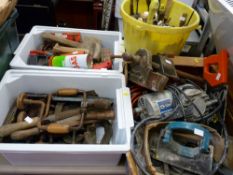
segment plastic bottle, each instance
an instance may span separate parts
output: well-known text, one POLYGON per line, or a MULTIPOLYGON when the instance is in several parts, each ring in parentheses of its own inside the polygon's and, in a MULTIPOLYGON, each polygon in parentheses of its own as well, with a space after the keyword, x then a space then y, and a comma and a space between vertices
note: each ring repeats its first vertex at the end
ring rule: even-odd
POLYGON ((77 54, 75 55, 65 55, 55 56, 51 58, 51 66, 58 67, 65 67, 80 68, 89 69, 87 68, 92 68, 93 64, 93 62, 92 57, 88 54, 77 54))

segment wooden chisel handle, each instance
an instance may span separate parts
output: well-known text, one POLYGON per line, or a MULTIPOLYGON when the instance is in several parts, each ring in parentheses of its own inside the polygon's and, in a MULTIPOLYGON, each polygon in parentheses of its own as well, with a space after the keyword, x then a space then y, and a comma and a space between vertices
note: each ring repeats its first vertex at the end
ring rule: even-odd
MULTIPOLYGON (((64 122, 66 121, 58 123, 53 123, 48 125, 46 130, 47 130, 48 133, 57 134, 65 134, 69 133, 72 129, 70 128, 80 125, 80 121, 66 122, 68 121, 64 122)), ((96 123, 96 120, 87 120, 89 121, 84 121, 83 124, 89 124, 96 123)))
POLYGON ((38 117, 32 118, 32 121, 30 123, 25 121, 11 124, 8 124, 0 127, 0 137, 4 137, 7 136, 16 131, 30 128, 36 126, 40 119, 38 118, 40 117, 38 117))
POLYGON ((69 125, 65 125, 56 123, 51 123, 53 124, 49 124, 47 128, 47 132, 55 134, 66 134, 70 132, 70 127, 69 125))
POLYGON ((64 89, 60 89, 57 91, 57 95, 60 96, 75 96, 79 93, 81 92, 77 89, 73 88, 62 88, 64 89))

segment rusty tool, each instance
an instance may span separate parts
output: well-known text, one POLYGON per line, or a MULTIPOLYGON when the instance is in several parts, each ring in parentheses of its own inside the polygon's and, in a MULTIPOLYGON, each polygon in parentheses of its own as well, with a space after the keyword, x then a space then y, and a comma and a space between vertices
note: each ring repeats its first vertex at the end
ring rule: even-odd
MULTIPOLYGON (((48 133, 59 134, 65 134, 70 132, 70 130, 71 126, 79 125, 81 123, 78 121, 75 122, 71 125, 68 125, 64 123, 62 124, 54 123, 47 126, 43 126, 43 130, 40 128, 36 127, 28 129, 27 128, 23 129, 18 129, 20 130, 11 133, 11 139, 14 140, 23 140, 28 138, 29 137, 37 135, 41 133, 42 132, 47 131, 48 133)), ((91 120, 89 121, 85 121, 84 124, 88 124, 96 122, 95 120, 91 120)))
POLYGON ((52 121, 56 121, 71 117, 77 114, 80 114, 81 112, 81 108, 74 108, 76 109, 72 109, 64 111, 60 111, 60 112, 56 114, 56 113, 51 115, 44 119, 47 120, 52 121))
POLYGON ((41 116, 43 116, 44 111, 45 107, 45 103, 43 101, 39 100, 37 100, 27 99, 27 94, 25 93, 21 93, 17 98, 16 104, 17 108, 22 110, 25 109, 26 104, 27 105, 37 105, 41 106, 40 115, 41 116))
POLYGON ((43 39, 49 39, 49 40, 57 42, 71 47, 81 47, 81 44, 78 42, 69 40, 59 36, 56 36, 50 33, 42 33, 41 35, 43 39))
POLYGON ((85 53, 88 54, 89 52, 89 50, 84 48, 80 48, 68 47, 60 46, 57 42, 53 48, 53 53, 58 54, 68 53, 72 53, 85 54, 85 53))
MULTIPOLYGON (((106 111, 99 112, 97 111, 87 112, 85 119, 86 120, 99 120, 97 121, 106 120, 114 120, 115 116, 114 111, 112 110, 108 110, 106 111)), ((72 122, 76 121, 81 120, 81 114, 78 114, 71 117, 67 118, 66 117, 65 115, 63 119, 61 117, 60 120, 56 122, 59 123, 63 123, 65 122, 67 124, 72 124, 72 122)), ((55 122, 53 121, 54 117, 52 116, 45 119, 46 120, 51 122, 55 122)))
MULTIPOLYGON (((11 134, 11 138, 14 140, 22 140, 34 135, 38 135, 41 132, 46 131, 50 133, 59 134, 64 134, 64 132, 69 132, 73 129, 71 127, 78 125, 81 123, 81 114, 79 114, 68 118, 65 117, 67 116, 62 116, 65 118, 61 118, 57 121, 55 120, 55 116, 53 115, 49 116, 43 120, 46 120, 51 122, 57 122, 48 125, 43 125, 38 128, 39 127, 35 127, 30 129, 19 131, 17 131, 22 129, 19 129, 15 132, 11 134)), ((101 112, 88 112, 85 118, 85 121, 83 121, 84 124, 88 124, 99 121, 106 120, 113 120, 115 117, 114 111, 110 110, 109 111, 101 112)), ((76 112, 78 111, 73 110, 76 112)), ((1 134, 1 129, 0 132, 1 134)))
POLYGON ((13 132, 11 135, 11 139, 14 140, 23 140, 29 137, 37 135, 40 133, 40 129, 38 127, 34 127, 34 128, 27 129, 13 132))
POLYGON ((85 92, 86 92, 88 96, 97 96, 96 92, 92 90, 90 91, 85 91, 73 88, 61 88, 63 89, 58 89, 56 93, 54 93, 58 96, 62 96, 67 97, 72 96, 76 96, 85 92))
POLYGON ((52 98, 52 94, 48 94, 47 99, 45 110, 45 112, 43 116, 43 117, 47 117, 48 116, 51 103, 52 98))
POLYGON ((114 55, 110 58, 123 58, 129 65, 128 75, 128 79, 136 84, 151 90, 154 91, 163 90, 165 87, 168 81, 168 77, 158 72, 153 71, 152 64, 153 64, 152 60, 152 56, 151 52, 145 49, 140 49, 133 55, 132 55, 125 53, 122 55, 114 55))
POLYGON ((11 124, 8 124, 0 127, 0 137, 4 137, 9 135, 14 132, 19 130, 26 129, 36 126, 39 120, 39 117, 34 117, 36 118, 32 118, 31 122, 29 122, 25 121, 11 124))
POLYGON ((42 33, 41 35, 43 39, 49 39, 49 40, 57 42, 64 45, 72 47, 79 48, 87 49, 89 51, 90 55, 92 55, 94 59, 100 59, 101 49, 102 46, 101 45, 99 40, 95 38, 89 37, 82 37, 82 42, 78 42, 69 40, 59 36, 56 36, 50 33, 42 33))
POLYGON ((84 133, 84 143, 87 144, 95 144, 97 139, 96 138, 96 123, 91 124, 87 125, 86 133, 85 131, 84 133))
POLYGON ((165 76, 157 72, 153 72, 152 63, 152 56, 150 52, 148 50, 144 49, 139 49, 136 53, 136 54, 130 57, 130 56, 123 57, 124 60, 128 60, 133 62, 129 64, 129 80, 139 85, 154 91, 160 90, 164 89, 165 86, 168 81, 168 78, 165 76))
POLYGON ((87 36, 82 36, 81 38, 81 42, 87 45, 92 45, 93 49, 94 47, 93 58, 94 58, 99 60, 101 55, 101 51, 102 47, 101 40, 97 39, 99 38, 87 36))
MULTIPOLYGON (((112 107, 113 103, 111 99, 105 98, 93 97, 89 97, 87 100, 87 107, 90 107, 98 109, 108 109, 112 107)), ((52 99, 53 101, 60 102, 83 102, 83 98, 81 97, 65 97, 53 96, 52 99)))
POLYGON ((152 61, 152 66, 155 70, 156 71, 170 78, 172 78, 177 79, 178 77, 176 71, 176 69, 174 65, 173 61, 166 56, 162 55, 153 55, 152 59, 153 63, 152 61))
POLYGON ((64 103, 57 103, 55 107, 54 114, 56 120, 58 118, 60 113, 61 113, 64 106, 64 103))
POLYGON ((25 119, 26 115, 27 115, 25 111, 20 111, 18 115, 17 116, 17 122, 21 122, 25 119))

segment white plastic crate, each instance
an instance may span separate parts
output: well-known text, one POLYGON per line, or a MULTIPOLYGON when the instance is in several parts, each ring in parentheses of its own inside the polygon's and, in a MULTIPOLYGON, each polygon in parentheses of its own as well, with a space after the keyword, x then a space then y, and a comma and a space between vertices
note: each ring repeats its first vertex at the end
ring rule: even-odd
POLYGON ((6 72, 0 84, 0 124, 1 126, 11 106, 17 97, 22 92, 47 93, 55 92, 58 88, 76 88, 86 90, 95 90, 100 97, 105 97, 113 99, 114 103, 114 108, 116 116, 113 122, 113 135, 111 140, 111 144, 100 145, 94 144, 18 144, 0 143, 0 153, 13 165, 36 165, 34 166, 45 165, 55 166, 64 165, 70 166, 79 165, 85 166, 114 165, 116 166, 122 154, 126 153, 130 148, 130 128, 133 124, 133 120, 129 88, 125 88, 125 81, 123 75, 119 74, 114 74, 102 73, 98 74, 89 72, 45 71, 37 70, 14 70, 14 69, 6 72))
POLYGON ((46 32, 80 32, 82 36, 92 36, 97 38, 101 40, 102 42, 103 47, 105 47, 111 49, 112 53, 117 54, 118 52, 119 51, 115 50, 114 43, 121 40, 121 34, 120 32, 110 31, 104 31, 92 30, 80 29, 68 28, 56 27, 38 26, 34 26, 30 32, 30 33, 26 34, 25 36, 16 50, 14 54, 16 54, 15 55, 10 64, 11 68, 24 69, 33 69, 63 71, 76 71, 101 72, 110 72, 121 73, 123 70, 122 62, 123 63, 122 59, 114 59, 113 63, 113 67, 112 70, 100 69, 102 70, 92 69, 80 69, 74 68, 54 67, 46 66, 28 65, 27 63, 30 50, 34 50, 38 48, 42 43, 41 33, 46 32))

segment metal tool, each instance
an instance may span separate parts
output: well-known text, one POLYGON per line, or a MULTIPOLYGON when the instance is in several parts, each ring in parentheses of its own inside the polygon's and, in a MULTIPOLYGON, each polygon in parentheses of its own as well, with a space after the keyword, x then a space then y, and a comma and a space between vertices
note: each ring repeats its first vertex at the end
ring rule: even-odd
POLYGON ((191 84, 183 84, 185 85, 178 86, 178 87, 180 94, 180 99, 184 107, 185 109, 186 107, 186 115, 189 116, 193 116, 196 118, 200 117, 200 115, 204 115, 204 114, 209 112, 209 111, 213 110, 214 107, 213 107, 218 101, 217 99, 213 97, 211 98, 206 92, 201 89, 199 89, 193 85, 191 84))
MULTIPOLYGON (((87 106, 90 107, 96 108, 99 109, 108 109, 113 105, 113 101, 110 99, 106 98, 92 97, 88 97, 87 100, 87 106)), ((58 102, 83 102, 83 97, 64 97, 56 96, 52 96, 52 100, 58 102)))
POLYGON ((100 40, 97 39, 92 37, 87 37, 89 36, 82 37, 82 41, 80 42, 72 41, 62 37, 63 36, 56 36, 51 33, 45 33, 47 32, 41 34, 41 35, 43 39, 50 40, 61 44, 75 48, 79 48, 88 50, 88 53, 93 56, 94 59, 100 59, 101 47, 102 47, 101 44, 100 40))
POLYGON ((153 117, 158 117, 165 113, 169 112, 173 110, 173 105, 172 107, 173 101, 173 97, 171 92, 167 90, 165 90, 162 92, 154 93, 142 95, 139 99, 138 102, 138 107, 134 110, 138 113, 140 113, 140 117, 143 119, 144 118, 155 116, 153 117))
POLYGON ((193 123, 181 122, 170 122, 161 133, 161 138, 158 143, 157 148, 157 152, 156 156, 158 160, 169 164, 201 175, 204 175, 211 171, 213 162, 213 147, 210 147, 210 143, 211 135, 209 131, 198 124, 193 123), (179 133, 182 132, 186 133, 186 131, 200 137, 199 144, 194 147, 192 143, 193 141, 187 137, 183 138, 183 143, 180 143, 175 140, 174 132, 179 129, 179 133), (192 146, 186 146, 190 144, 192 146))
POLYGON ((31 50, 29 54, 28 62, 26 62, 30 65, 38 65, 47 66, 49 61, 50 56, 52 56, 52 54, 48 52, 40 50, 31 50))
POLYGON ((215 106, 218 102, 217 98, 209 96, 204 90, 200 89, 195 86, 191 84, 184 84, 178 86, 174 85, 164 91, 147 94, 141 96, 138 101, 138 107, 134 109, 136 113, 139 113, 141 118, 156 117, 160 118, 168 115, 175 110, 177 111, 173 115, 174 118, 179 118, 182 116, 186 118, 186 120, 193 121, 199 120, 203 115, 207 114, 216 107, 215 106), (179 109, 177 107, 180 105, 179 109))
POLYGON ((162 55, 153 55, 152 60, 152 65, 156 72, 158 72, 170 78, 176 78, 174 79, 178 78, 176 71, 175 65, 174 65, 173 61, 166 56, 162 55))
POLYGON ((168 81, 168 78, 164 75, 158 72, 153 72, 152 63, 152 56, 150 52, 148 50, 144 49, 139 49, 136 53, 135 55, 131 55, 123 54, 123 59, 130 62, 129 69, 129 80, 139 85, 154 91, 163 90, 165 86, 168 81))
POLYGON ((30 122, 25 121, 21 122, 15 123, 4 125, 0 127, 0 137, 5 137, 16 131, 30 128, 36 126, 39 120, 39 117, 36 117, 30 120, 32 121, 30 122))

